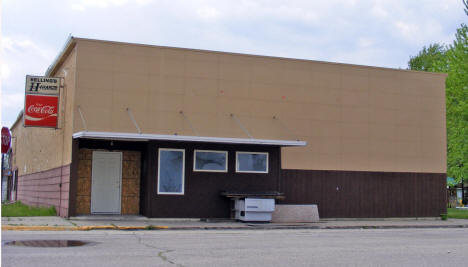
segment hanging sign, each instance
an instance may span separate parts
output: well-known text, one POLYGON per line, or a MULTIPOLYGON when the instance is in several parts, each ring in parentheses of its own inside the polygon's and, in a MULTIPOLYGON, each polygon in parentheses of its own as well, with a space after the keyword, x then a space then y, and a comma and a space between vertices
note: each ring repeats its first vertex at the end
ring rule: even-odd
POLYGON ((24 117, 24 126, 50 127, 55 128, 57 127, 58 115, 61 78, 37 76, 28 76, 26 78, 25 96, 24 117))
POLYGON ((31 76, 27 75, 26 78, 26 84, 25 91, 26 89, 26 94, 31 94, 52 95, 59 95, 61 78, 48 77, 38 76, 31 76))
POLYGON ((25 103, 24 116, 24 126, 32 126, 51 127, 55 128, 57 126, 58 112, 58 96, 32 95, 26 95, 25 103))
POLYGON ((10 148, 11 141, 11 137, 9 129, 6 127, 2 127, 1 132, 1 153, 7 153, 9 148, 10 148))

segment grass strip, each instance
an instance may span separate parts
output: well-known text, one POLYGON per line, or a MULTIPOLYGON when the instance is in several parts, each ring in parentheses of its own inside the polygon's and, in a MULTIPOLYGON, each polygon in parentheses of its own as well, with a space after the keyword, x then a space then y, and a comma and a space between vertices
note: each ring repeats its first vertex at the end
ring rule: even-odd
POLYGON ((468 219, 468 210, 466 209, 460 209, 452 208, 448 208, 447 210, 448 218, 463 219, 468 219))
POLYGON ((56 210, 54 206, 48 207, 32 207, 24 204, 19 201, 13 203, 6 204, 2 204, 1 215, 3 217, 19 217, 40 216, 56 216, 56 210))

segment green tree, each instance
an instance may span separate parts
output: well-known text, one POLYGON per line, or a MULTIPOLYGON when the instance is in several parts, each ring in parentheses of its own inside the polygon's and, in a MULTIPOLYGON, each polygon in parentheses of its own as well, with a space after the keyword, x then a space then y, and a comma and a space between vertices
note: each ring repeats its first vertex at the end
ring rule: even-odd
POLYGON ((415 56, 410 58, 408 65, 409 69, 415 70, 426 71, 434 71, 434 67, 436 62, 443 60, 445 56, 446 51, 445 47, 437 43, 433 43, 427 47, 424 46, 422 50, 415 56))
POLYGON ((468 16, 468 0, 463 0, 463 3, 465 7, 464 10, 467 16, 468 16))
POLYGON ((447 146, 448 160, 448 175, 455 178, 459 182, 468 179, 468 26, 463 23, 457 31, 455 40, 447 51, 445 59, 436 63, 435 70, 449 73, 446 80, 447 132, 447 138, 448 142, 447 146))
MULTIPOLYGON (((454 177, 457 182, 468 181, 468 25, 462 24, 457 30, 453 43, 446 47, 436 44, 425 47, 415 57, 411 57, 408 63, 409 68, 413 70, 444 72, 448 74, 446 81, 446 109, 447 131, 447 172, 448 176, 454 177)), ((463 0, 464 8, 465 13, 468 15, 468 0, 463 0)))

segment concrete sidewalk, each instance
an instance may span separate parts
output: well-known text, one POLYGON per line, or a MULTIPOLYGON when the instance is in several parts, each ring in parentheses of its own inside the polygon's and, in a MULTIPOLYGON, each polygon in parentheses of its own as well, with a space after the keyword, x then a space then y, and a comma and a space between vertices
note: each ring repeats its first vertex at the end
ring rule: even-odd
POLYGON ((195 230, 226 229, 380 229, 403 228, 468 228, 468 220, 460 219, 450 219, 443 221, 437 218, 400 218, 378 219, 323 219, 315 223, 247 223, 228 220, 173 219, 160 219, 148 218, 141 216, 83 216, 66 219, 54 216, 44 217, 2 217, 2 230, 95 230, 104 229, 127 230, 154 230, 158 229, 175 230, 195 230))

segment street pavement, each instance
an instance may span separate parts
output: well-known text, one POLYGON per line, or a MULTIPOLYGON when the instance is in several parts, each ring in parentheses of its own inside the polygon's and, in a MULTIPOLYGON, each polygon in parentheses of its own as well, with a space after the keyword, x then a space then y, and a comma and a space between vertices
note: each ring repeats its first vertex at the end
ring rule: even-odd
POLYGON ((2 230, 88 230, 108 228, 125 229, 129 228, 142 229, 154 227, 156 229, 183 230, 187 230, 208 229, 212 230, 221 229, 328 229, 348 229, 371 228, 381 229, 388 228, 468 228, 468 220, 460 219, 451 219, 444 221, 437 218, 397 218, 375 219, 343 219, 339 220, 327 219, 322 219, 318 222, 308 223, 246 223, 228 220, 214 220, 202 221, 199 219, 169 219, 147 218, 143 216, 86 216, 74 217, 67 219, 55 216, 33 217, 2 217, 2 230))
POLYGON ((224 230, 121 231, 106 230, 90 231, 2 231, 2 266, 178 266, 466 266, 468 259, 468 228, 448 228, 410 229, 326 229, 224 230), (91 241, 95 243, 81 247, 53 248, 21 247, 5 245, 7 241, 29 239, 67 239, 91 241))

